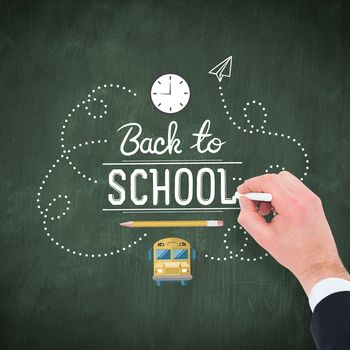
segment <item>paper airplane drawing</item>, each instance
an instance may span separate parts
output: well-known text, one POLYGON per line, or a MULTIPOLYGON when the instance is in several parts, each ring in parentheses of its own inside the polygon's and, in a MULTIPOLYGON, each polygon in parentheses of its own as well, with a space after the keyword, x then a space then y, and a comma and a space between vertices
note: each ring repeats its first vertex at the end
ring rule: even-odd
POLYGON ((217 65, 209 71, 209 75, 210 74, 216 75, 220 83, 222 81, 223 77, 230 77, 231 75, 232 60, 232 56, 230 56, 224 60, 217 65))

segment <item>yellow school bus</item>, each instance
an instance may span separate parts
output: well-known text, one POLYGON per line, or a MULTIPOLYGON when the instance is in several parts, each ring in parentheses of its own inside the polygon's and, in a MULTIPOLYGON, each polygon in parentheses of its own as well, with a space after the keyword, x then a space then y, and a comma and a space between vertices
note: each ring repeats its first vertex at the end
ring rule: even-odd
POLYGON ((191 260, 194 260, 196 255, 195 251, 186 240, 179 238, 172 237, 160 240, 154 243, 153 247, 149 252, 149 259, 153 261, 153 273, 154 271, 153 279, 159 287, 163 282, 178 282, 185 287, 192 278, 191 271, 191 260))

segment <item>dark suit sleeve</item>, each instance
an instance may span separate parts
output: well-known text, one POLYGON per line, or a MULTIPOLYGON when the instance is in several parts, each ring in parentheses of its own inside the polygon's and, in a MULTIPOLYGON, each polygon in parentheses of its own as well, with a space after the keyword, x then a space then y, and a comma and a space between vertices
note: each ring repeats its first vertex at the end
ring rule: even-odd
POLYGON ((312 315, 311 330, 316 345, 319 350, 350 350, 350 292, 340 292, 332 294, 322 300, 316 307, 312 315))

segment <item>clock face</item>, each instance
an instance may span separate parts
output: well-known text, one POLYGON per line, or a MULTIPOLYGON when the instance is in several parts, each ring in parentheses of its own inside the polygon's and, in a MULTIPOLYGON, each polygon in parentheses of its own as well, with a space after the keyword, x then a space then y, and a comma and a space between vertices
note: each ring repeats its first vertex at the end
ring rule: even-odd
POLYGON ((171 114, 176 113, 182 110, 187 104, 189 100, 190 96, 190 90, 188 85, 186 81, 181 77, 175 74, 167 74, 159 77, 153 84, 151 91, 151 98, 154 105, 161 111, 165 113, 171 114))

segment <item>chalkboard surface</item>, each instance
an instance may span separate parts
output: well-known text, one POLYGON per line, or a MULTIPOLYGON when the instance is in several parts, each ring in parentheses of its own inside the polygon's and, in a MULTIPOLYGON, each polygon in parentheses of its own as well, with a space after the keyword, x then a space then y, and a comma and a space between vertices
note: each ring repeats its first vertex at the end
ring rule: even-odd
MULTIPOLYGON (((296 174, 321 197, 345 265, 350 266, 350 245, 348 223, 350 174, 349 139, 349 6, 340 1, 60 1, 3 1, 0 5, 0 54, 1 184, 0 289, 1 349, 315 349, 308 327, 311 315, 306 297, 295 278, 255 244, 237 223, 238 205, 223 205, 220 199, 221 179, 217 169, 223 168, 227 176, 227 195, 232 195, 237 185, 249 177, 286 168, 296 174), (158 288, 152 279, 153 267, 146 254, 157 240, 172 236, 186 239, 196 249, 197 259, 191 262, 193 279, 186 288, 174 283, 158 288), (195 176, 203 168, 212 168, 215 178, 215 198, 209 206, 201 206, 197 197, 183 211, 176 201, 173 188, 175 173, 181 167, 189 168, 195 176), (176 136, 181 140, 181 153, 152 154, 139 152, 124 156, 119 148, 129 129, 124 124, 137 123, 142 126, 142 138, 166 138, 172 121, 177 128, 176 136), (190 87, 190 98, 186 107, 174 114, 161 112, 149 97, 152 85, 160 76, 170 73, 181 76, 190 87), (224 227, 202 228, 130 229, 118 225, 125 220, 224 219, 224 227), (158 170, 160 184, 165 181, 165 169, 169 169, 171 186, 169 206, 163 193, 159 197, 158 211, 146 211, 153 208, 151 168, 158 170), (224 143, 217 153, 201 152, 195 147, 196 137, 206 120, 210 121, 210 134, 224 143), (126 199, 121 207, 113 205, 107 196, 118 194, 109 185, 109 174, 115 168, 124 169, 126 199), (130 175, 137 168, 146 170, 148 178, 138 182, 137 191, 148 196, 148 203, 138 208, 130 198, 130 175), (226 59, 226 76, 207 73, 226 59)), ((211 194, 206 173, 202 193, 206 199, 211 194)), ((182 197, 190 185, 182 180, 182 197)))

